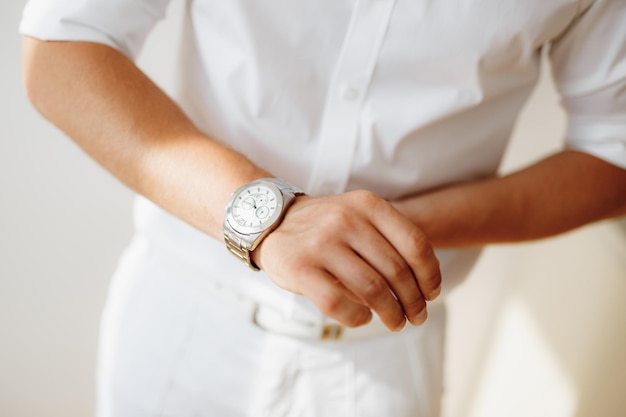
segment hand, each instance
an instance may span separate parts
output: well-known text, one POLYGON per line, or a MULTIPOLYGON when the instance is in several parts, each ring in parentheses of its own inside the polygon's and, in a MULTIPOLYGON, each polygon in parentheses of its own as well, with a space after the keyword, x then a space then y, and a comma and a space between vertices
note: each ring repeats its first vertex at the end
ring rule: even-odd
POLYGON ((427 319, 426 302, 438 297, 441 280, 439 263, 427 238, 418 228, 383 199, 367 191, 356 191, 333 196, 315 198, 300 196, 289 209, 282 223, 261 244, 252 254, 254 260, 278 286, 291 292, 305 296, 315 303, 323 313, 344 325, 353 327, 369 323, 373 310, 390 330, 399 331, 405 326, 407 318, 413 325, 420 325, 427 319))

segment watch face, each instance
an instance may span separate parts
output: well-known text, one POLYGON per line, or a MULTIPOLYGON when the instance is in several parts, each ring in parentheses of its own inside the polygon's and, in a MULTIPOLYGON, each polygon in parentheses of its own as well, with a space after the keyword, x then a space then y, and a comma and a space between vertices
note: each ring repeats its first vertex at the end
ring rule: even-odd
POLYGON ((233 228, 242 233, 252 233, 262 231, 274 223, 279 216, 281 211, 283 202, 281 192, 272 184, 257 184, 251 185, 238 191, 234 197, 232 205, 230 209, 230 222, 233 228))

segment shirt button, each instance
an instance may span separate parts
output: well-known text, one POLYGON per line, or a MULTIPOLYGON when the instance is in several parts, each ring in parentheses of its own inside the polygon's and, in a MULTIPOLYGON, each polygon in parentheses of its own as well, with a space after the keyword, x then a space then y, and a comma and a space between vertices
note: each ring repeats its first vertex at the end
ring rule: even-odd
POLYGON ((359 91, 355 88, 348 84, 342 84, 339 89, 339 93, 341 98, 351 101, 357 99, 359 95, 359 91))

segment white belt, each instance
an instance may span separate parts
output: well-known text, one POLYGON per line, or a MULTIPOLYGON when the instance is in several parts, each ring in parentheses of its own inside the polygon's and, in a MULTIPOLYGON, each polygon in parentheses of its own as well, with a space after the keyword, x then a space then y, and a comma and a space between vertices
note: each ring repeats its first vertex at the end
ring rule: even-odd
POLYGON ((350 341, 378 337, 392 334, 376 316, 369 324, 354 328, 346 327, 335 323, 298 320, 288 317, 272 306, 264 305, 249 297, 212 279, 207 275, 186 264, 171 253, 166 253, 152 245, 157 252, 157 259, 170 268, 179 276, 189 281, 206 294, 219 301, 229 305, 250 318, 251 322, 263 330, 278 334, 297 338, 326 341, 350 341))

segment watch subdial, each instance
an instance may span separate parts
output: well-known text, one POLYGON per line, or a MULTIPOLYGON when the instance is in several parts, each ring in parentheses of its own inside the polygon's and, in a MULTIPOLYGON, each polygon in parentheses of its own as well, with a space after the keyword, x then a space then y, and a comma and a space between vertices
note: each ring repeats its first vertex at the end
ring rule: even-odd
POLYGON ((260 220, 263 220, 267 218, 270 212, 270 209, 266 206, 262 206, 257 208, 255 213, 256 217, 260 220))
POLYGON ((265 194, 258 193, 251 196, 254 198, 256 205, 257 209, 259 207, 268 205, 269 200, 267 195, 265 194))

